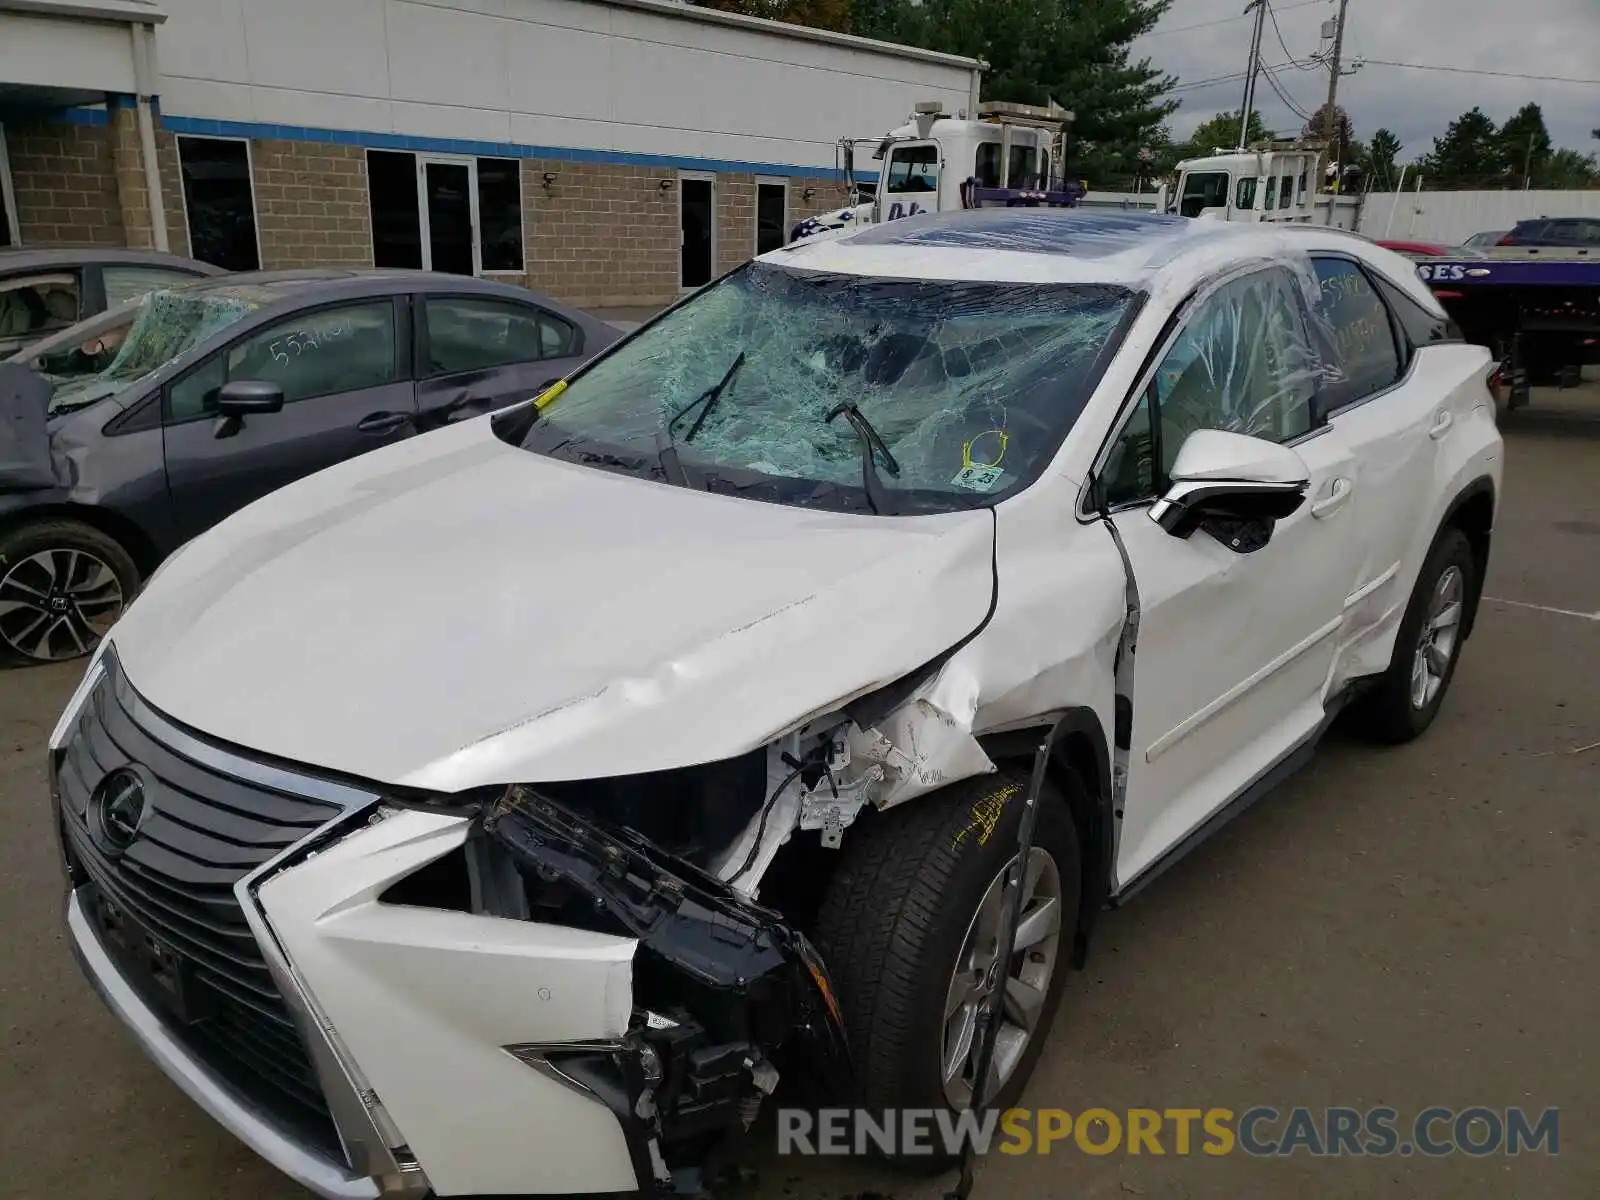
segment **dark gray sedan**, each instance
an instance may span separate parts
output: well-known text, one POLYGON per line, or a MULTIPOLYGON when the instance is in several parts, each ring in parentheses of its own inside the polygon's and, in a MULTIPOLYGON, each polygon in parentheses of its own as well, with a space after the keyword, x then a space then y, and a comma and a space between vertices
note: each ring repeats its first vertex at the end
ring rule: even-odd
POLYGON ((515 286, 424 272, 308 270, 227 275, 149 293, 129 325, 85 331, 112 360, 98 372, 51 379, 14 362, 0 367, 0 650, 33 661, 76 657, 95 646, 148 573, 174 548, 243 506, 284 484, 376 447, 533 396, 621 336, 612 326, 515 286))

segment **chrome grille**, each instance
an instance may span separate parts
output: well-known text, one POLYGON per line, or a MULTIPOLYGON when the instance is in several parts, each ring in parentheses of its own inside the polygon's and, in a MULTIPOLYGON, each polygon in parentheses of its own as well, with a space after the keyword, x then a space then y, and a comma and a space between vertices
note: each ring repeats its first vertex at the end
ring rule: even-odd
POLYGON ((239 1094, 338 1160, 344 1156, 307 1050, 234 894, 234 884, 339 814, 338 804, 271 789, 199 764, 154 737, 136 718, 138 703, 112 660, 72 729, 56 768, 68 862, 82 884, 86 906, 103 944, 184 1045, 239 1094), (149 805, 135 837, 120 854, 96 833, 91 804, 98 783, 120 767, 138 771, 149 805))

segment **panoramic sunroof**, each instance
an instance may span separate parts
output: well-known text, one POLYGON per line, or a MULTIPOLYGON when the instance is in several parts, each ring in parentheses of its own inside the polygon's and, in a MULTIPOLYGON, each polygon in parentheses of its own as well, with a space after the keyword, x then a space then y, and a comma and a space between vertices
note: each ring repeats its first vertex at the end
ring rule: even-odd
POLYGON ((1193 222, 1181 216, 1129 213, 1100 213, 1060 209, 993 208, 929 214, 875 225, 850 238, 857 245, 914 245, 1059 254, 1084 259, 1099 259, 1180 237, 1192 230, 1193 222))

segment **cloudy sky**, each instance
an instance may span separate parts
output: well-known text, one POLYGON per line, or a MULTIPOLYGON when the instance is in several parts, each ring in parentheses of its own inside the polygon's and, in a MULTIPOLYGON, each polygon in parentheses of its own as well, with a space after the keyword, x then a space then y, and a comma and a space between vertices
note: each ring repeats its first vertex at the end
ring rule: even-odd
MULTIPOLYGON (((1402 162, 1426 152, 1451 120, 1476 104, 1499 123, 1529 100, 1541 104, 1555 144, 1588 153, 1600 150, 1590 131, 1600 126, 1600 83, 1556 83, 1551 77, 1600 80, 1600 0, 1350 0, 1344 49, 1347 63, 1358 58, 1533 75, 1524 79, 1403 69, 1372 63, 1339 81, 1339 102, 1351 114, 1357 137, 1366 140, 1376 128, 1388 126, 1403 142, 1402 162)), ((1175 0, 1158 27, 1135 45, 1135 55, 1149 55, 1153 64, 1177 76, 1181 86, 1236 74, 1240 79, 1177 91, 1182 107, 1172 120, 1174 138, 1186 138, 1203 119, 1240 106, 1252 21, 1239 15, 1248 0, 1175 0)), ((1262 53, 1267 65, 1304 60, 1324 47, 1319 29, 1336 14, 1338 0, 1271 0, 1289 54, 1268 21, 1262 53)), ((1292 65, 1275 74, 1295 103, 1308 112, 1327 100, 1327 69, 1297 70, 1292 65)), ((1298 133, 1302 123, 1261 79, 1256 104, 1269 128, 1280 133, 1298 133)))

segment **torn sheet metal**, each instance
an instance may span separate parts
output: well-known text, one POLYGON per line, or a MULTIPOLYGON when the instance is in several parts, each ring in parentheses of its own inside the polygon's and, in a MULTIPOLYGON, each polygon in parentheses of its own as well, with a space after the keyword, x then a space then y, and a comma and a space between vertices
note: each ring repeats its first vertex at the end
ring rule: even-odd
POLYGON ((56 474, 51 461, 47 417, 51 386, 47 380, 19 363, 0 363, 0 487, 31 490, 52 487, 56 482, 56 474))

